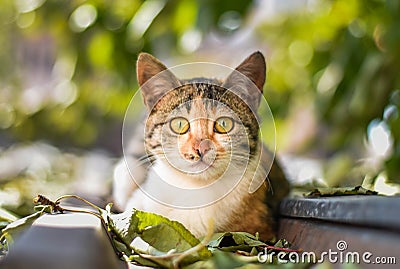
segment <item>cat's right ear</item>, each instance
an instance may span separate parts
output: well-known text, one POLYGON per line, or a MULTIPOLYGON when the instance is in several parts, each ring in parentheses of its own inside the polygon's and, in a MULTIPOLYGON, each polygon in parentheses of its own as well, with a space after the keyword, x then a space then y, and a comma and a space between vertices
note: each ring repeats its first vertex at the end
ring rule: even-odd
POLYGON ((166 66, 161 63, 158 59, 151 55, 147 53, 140 53, 138 57, 137 64, 137 77, 139 85, 141 89, 145 104, 150 111, 152 108, 161 97, 169 91, 177 87, 181 86, 181 83, 177 77, 173 73, 168 70, 166 66))
POLYGON ((227 77, 222 86, 230 90, 235 93, 248 103, 252 109, 257 110, 260 103, 261 98, 266 77, 266 65, 264 56, 261 52, 257 51, 244 60, 231 74, 227 77))

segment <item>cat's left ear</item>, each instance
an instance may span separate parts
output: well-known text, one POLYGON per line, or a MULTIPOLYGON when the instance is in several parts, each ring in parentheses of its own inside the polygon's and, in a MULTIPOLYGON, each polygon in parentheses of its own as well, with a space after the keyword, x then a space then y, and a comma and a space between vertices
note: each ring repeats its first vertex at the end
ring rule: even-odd
POLYGON ((222 86, 233 91, 241 97, 254 109, 258 108, 262 93, 266 77, 266 65, 264 56, 261 52, 257 51, 244 60, 227 78, 224 82, 222 86), (257 87, 255 90, 255 86, 257 87))
POLYGON ((145 104, 150 111, 161 97, 169 91, 182 85, 177 77, 163 64, 159 60, 153 56, 147 53, 140 53, 138 58, 137 65, 137 77, 139 85, 140 85, 145 104))

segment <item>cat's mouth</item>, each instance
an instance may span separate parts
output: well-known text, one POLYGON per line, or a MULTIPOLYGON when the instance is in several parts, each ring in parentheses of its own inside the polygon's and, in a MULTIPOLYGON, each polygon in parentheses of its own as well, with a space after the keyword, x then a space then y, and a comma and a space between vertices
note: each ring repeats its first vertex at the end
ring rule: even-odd
POLYGON ((175 159, 174 159, 172 163, 170 159, 169 161, 170 165, 171 165, 176 169, 181 172, 185 174, 190 174, 194 175, 198 174, 203 173, 215 167, 215 161, 216 161, 214 156, 205 156, 205 157, 197 159, 198 160, 188 160, 183 158, 175 159))
POLYGON ((198 173, 203 172, 208 169, 213 167, 213 162, 209 163, 202 159, 199 160, 195 162, 190 164, 189 166, 195 170, 197 171, 194 173, 198 173))

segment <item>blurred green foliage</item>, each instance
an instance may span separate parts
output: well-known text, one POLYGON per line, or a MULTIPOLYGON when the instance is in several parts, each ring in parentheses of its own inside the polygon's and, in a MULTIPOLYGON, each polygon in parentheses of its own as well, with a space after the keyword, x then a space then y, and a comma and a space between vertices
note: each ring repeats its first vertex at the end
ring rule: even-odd
POLYGON ((182 37, 191 31, 201 35, 216 27, 222 14, 233 10, 244 16, 251 1, 213 1, 179 0, 174 1, 158 0, 124 0, 112 1, 94 0, 90 1, 76 0, 67 1, 49 0, 0 0, 0 174, 0 205, 20 215, 27 215, 32 209, 32 198, 41 192, 53 197, 70 192, 106 198, 110 187, 113 166, 111 156, 121 156, 121 129, 125 110, 137 89, 135 63, 139 52, 146 51, 162 56, 173 57, 182 54, 182 37))
POLYGON ((102 146, 115 151, 120 151, 120 136, 114 131, 120 127, 125 110, 136 89, 135 62, 138 53, 142 51, 156 52, 160 54, 175 55, 179 53, 178 46, 179 40, 189 28, 205 33, 216 25, 220 16, 229 9, 243 14, 248 9, 249 1, 203 1, 187 0, 173 1, 155 0, 145 1, 135 0, 105 1, 95 0, 91 1, 21 0, 0 2, 1 21, 0 26, 2 48, 0 52, 0 77, 2 92, 0 96, 0 103, 7 104, 0 107, 0 124, 10 137, 20 140, 46 139, 59 146, 93 147, 93 145, 102 146), (43 77, 39 83, 34 80, 43 77), (32 80, 37 83, 32 86, 32 80))
POLYGON ((317 122, 318 130, 303 147, 304 152, 315 151, 317 156, 329 159, 327 172, 331 171, 336 174, 332 180, 333 185, 339 185, 345 177, 356 176, 359 183, 365 175, 365 170, 378 174, 382 169, 386 170, 389 180, 400 182, 399 107, 399 96, 400 78, 398 68, 400 64, 400 35, 398 30, 400 25, 400 3, 395 1, 370 0, 366 1, 352 0, 340 1, 310 1, 305 9, 280 16, 260 27, 259 32, 264 40, 271 46, 269 84, 271 95, 269 99, 276 117, 288 114, 291 107, 300 103, 302 107, 312 106, 317 122), (383 148, 389 146, 387 152, 374 158, 382 158, 386 164, 373 171, 369 171, 371 167, 366 167, 361 175, 348 174, 361 156, 365 156, 365 145, 369 144, 371 125, 381 122, 386 134, 376 138, 377 147, 383 148))
MULTIPOLYGON (((91 1, 76 0, 68 1, 46 0, 7 0, 0 3, 0 63, 0 128, 4 129, 0 137, 2 144, 23 141, 46 140, 59 147, 78 147, 82 148, 103 147, 118 154, 120 150, 120 128, 125 110, 137 87, 134 68, 137 54, 143 51, 170 58, 194 52, 181 47, 185 40, 207 35, 212 30, 224 36, 235 30, 221 24, 221 19, 233 13, 244 20, 253 15, 252 1, 149 0, 91 1)), ((297 135, 284 128, 290 115, 309 107, 316 122, 315 130, 295 151, 329 160, 326 169, 331 185, 337 185, 352 176, 358 182, 364 178, 366 171, 376 175, 384 171, 390 180, 400 182, 400 101, 398 68, 400 64, 400 5, 398 1, 370 0, 309 1, 304 7, 281 13, 261 21, 255 33, 261 48, 268 47, 267 57, 269 70, 266 94, 277 123, 278 135, 285 136, 297 135), (381 123, 388 138, 389 150, 379 156, 379 165, 371 170, 369 166, 361 173, 347 173, 356 165, 358 158, 366 156, 371 123, 381 123)))

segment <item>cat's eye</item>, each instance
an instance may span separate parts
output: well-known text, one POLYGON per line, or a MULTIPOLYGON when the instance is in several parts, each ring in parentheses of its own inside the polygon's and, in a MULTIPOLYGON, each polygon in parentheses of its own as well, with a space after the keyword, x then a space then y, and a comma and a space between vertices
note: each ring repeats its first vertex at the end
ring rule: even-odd
POLYGON ((234 120, 228 117, 221 117, 217 119, 214 124, 214 131, 218 133, 223 134, 227 133, 232 130, 234 126, 234 120))
POLYGON ((173 132, 180 135, 184 134, 188 132, 190 126, 188 120, 184 118, 180 117, 176 117, 178 118, 173 118, 170 122, 170 127, 173 132))

